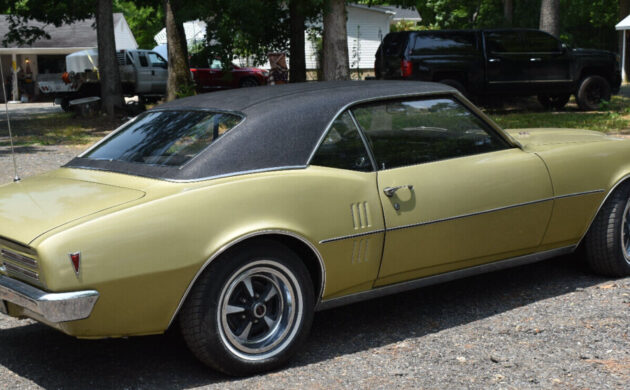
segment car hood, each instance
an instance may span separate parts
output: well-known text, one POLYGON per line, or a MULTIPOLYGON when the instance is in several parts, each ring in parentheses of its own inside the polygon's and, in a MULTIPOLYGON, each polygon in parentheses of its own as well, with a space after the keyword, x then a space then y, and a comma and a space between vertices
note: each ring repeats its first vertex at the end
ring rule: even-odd
POLYGON ((587 130, 556 128, 538 128, 536 129, 509 129, 505 131, 525 147, 533 147, 551 145, 585 143, 610 141, 617 138, 607 135, 601 132, 587 130))
POLYGON ((30 243, 39 236, 57 227, 78 219, 143 197, 146 193, 138 190, 93 182, 50 176, 36 176, 16 183, 12 183, 0 186, 0 236, 26 244, 30 243))

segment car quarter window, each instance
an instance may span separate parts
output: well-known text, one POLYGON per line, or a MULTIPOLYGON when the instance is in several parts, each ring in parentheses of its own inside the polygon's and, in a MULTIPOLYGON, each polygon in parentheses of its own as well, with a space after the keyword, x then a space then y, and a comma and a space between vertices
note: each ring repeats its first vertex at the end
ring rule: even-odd
POLYGON ((148 61, 146 56, 144 52, 139 52, 138 54, 141 67, 148 67, 148 61))
POLYGON ((380 102, 354 107, 352 112, 368 139, 373 151, 379 169, 388 169, 495 151, 510 148, 509 144, 493 131, 489 126, 460 103, 448 97, 430 99, 380 102))
POLYGON ((314 155, 311 164, 315 165, 366 172, 373 171, 372 164, 363 141, 357 128, 349 113, 346 111, 335 120, 331 126, 322 143, 314 155))

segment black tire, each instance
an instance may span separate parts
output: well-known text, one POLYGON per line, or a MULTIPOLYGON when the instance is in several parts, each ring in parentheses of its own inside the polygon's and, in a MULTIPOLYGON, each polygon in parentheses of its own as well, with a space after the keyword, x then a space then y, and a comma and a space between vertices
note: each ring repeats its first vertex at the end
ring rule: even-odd
POLYGON ((454 79, 444 79, 439 81, 440 83, 445 84, 452 87, 456 89, 463 95, 467 97, 468 97, 468 93, 465 86, 459 81, 454 79))
POLYGON ((588 111, 597 110, 600 108, 602 101, 610 101, 611 97, 611 88, 609 82, 603 77, 596 75, 586 77, 582 80, 576 94, 576 99, 580 109, 588 111))
POLYGON ((63 111, 66 112, 71 112, 72 110, 72 109, 69 104, 69 99, 65 98, 63 98, 60 103, 60 105, 63 111))
POLYGON ((538 100, 542 106, 546 109, 550 109, 561 110, 568 102, 570 98, 570 94, 562 94, 558 95, 538 95, 538 100))
POLYGON ((306 339, 312 323, 314 307, 314 293, 312 282, 306 267, 298 256, 289 249, 272 241, 259 240, 247 247, 228 252, 211 264, 203 273, 191 291, 180 313, 180 324, 183 336, 190 350, 205 364, 228 375, 244 376, 274 369, 286 363, 306 339))
POLYGON ((594 220, 585 239, 585 248, 586 260, 592 270, 601 275, 619 277, 630 275, 630 185, 626 184, 616 190, 605 203, 594 220))
POLYGON ((239 87, 243 88, 254 87, 258 86, 259 84, 255 78, 251 77, 247 77, 247 78, 242 79, 239 84, 239 87))

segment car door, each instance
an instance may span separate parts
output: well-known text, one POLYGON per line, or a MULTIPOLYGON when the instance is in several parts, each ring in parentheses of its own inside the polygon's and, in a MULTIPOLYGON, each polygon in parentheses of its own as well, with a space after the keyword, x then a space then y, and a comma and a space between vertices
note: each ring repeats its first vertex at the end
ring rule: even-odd
POLYGON ((381 267, 376 285, 384 285, 489 262, 534 251, 540 244, 551 214, 553 193, 547 169, 539 157, 513 146, 495 130, 460 102, 451 97, 446 96, 435 98, 400 100, 367 104, 352 109, 353 114, 370 143, 378 170, 377 183, 385 220, 386 232, 381 267))
POLYGON ((486 75, 488 92, 504 92, 523 87, 530 76, 526 72, 529 60, 529 55, 523 42, 521 30, 493 30, 483 32, 486 57, 486 75))
POLYGON ((531 30, 523 31, 523 36, 528 54, 527 74, 529 80, 536 83, 540 88, 552 89, 556 87, 562 87, 569 88, 572 82, 570 72, 570 56, 567 50, 563 47, 561 42, 551 35, 541 31, 531 30))
POLYGON ((152 70, 145 51, 139 51, 134 54, 135 63, 140 65, 136 67, 138 73, 137 78, 136 93, 140 95, 149 94, 152 92, 152 87, 153 79, 152 70))
POLYGON ((162 95, 166 93, 166 87, 168 75, 168 68, 167 61, 163 58, 157 53, 153 52, 148 52, 147 54, 150 62, 152 78, 152 85, 151 89, 153 93, 162 95))

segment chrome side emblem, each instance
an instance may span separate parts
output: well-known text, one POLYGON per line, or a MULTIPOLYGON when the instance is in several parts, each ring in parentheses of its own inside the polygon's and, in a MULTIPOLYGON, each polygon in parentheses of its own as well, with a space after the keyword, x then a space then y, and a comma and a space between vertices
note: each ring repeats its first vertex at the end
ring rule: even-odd
POLYGON ((81 253, 80 252, 70 253, 69 256, 70 260, 76 275, 79 276, 80 270, 81 257, 81 253))

